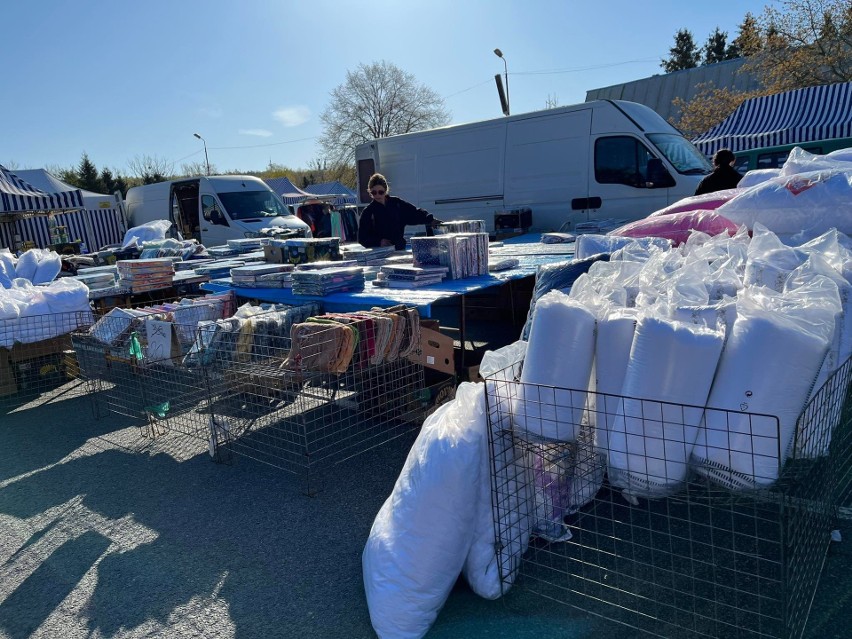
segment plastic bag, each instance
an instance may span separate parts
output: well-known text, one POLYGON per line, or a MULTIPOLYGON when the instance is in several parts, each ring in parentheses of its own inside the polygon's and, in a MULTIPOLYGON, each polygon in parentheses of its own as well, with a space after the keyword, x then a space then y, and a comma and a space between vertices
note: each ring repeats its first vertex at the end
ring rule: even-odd
POLYGON ((19 258, 16 265, 15 270, 17 278, 22 278, 31 282, 37 271, 41 249, 30 249, 22 254, 19 258))
POLYGON ((595 316, 586 308, 559 291, 552 291, 539 300, 533 322, 521 377, 522 384, 513 412, 516 427, 538 437, 560 441, 574 441, 578 433, 585 405, 591 371, 594 345, 595 316))
POLYGON ((829 156, 811 153, 799 147, 794 147, 790 152, 784 164, 779 172, 780 176, 790 176, 802 173, 824 170, 824 169, 849 168, 848 162, 843 155, 839 155, 829 156))
POLYGON ((681 212, 704 210, 713 210, 737 196, 743 191, 739 188, 722 190, 710 193, 686 197, 666 207, 653 212, 649 217, 663 216, 681 212))
POLYGON ((483 440, 486 436, 484 385, 464 383, 459 386, 455 399, 439 407, 425 422, 390 495, 376 516, 362 555, 363 580, 372 624, 380 638, 421 638, 428 632, 461 572, 473 540, 475 517, 481 483, 483 440))
POLYGON ((165 239, 166 234, 173 224, 168 220, 155 220, 127 230, 122 243, 122 248, 127 248, 133 246, 141 248, 145 242, 165 239))
POLYGON ((558 290, 568 293, 578 277, 587 272, 594 262, 608 261, 609 257, 603 253, 584 259, 539 266, 536 272, 535 286, 526 322, 522 331, 521 339, 528 340, 537 301, 544 295, 553 290, 558 290))
POLYGON ((738 184, 738 189, 743 189, 758 185, 770 179, 777 177, 781 174, 781 168, 772 168, 770 169, 757 169, 749 171, 745 174, 738 184))
POLYGON ((719 213, 738 225, 744 224, 752 230, 756 224, 761 224, 776 234, 791 235, 801 235, 806 239, 821 235, 831 228, 835 228, 844 233, 852 233, 852 168, 842 169, 836 168, 771 179, 747 190, 743 194, 718 208, 719 213))
POLYGON ((625 489, 625 494, 635 497, 663 497, 673 494, 685 484, 689 468, 688 464, 697 435, 703 412, 722 350, 724 337, 721 331, 658 317, 644 316, 638 321, 622 390, 622 398, 608 435, 608 476, 612 484, 625 489))
POLYGON ((738 228, 736 224, 715 211, 695 210, 674 213, 661 216, 650 217, 630 223, 611 232, 610 235, 626 237, 640 238, 651 237, 668 239, 675 247, 685 242, 693 231, 698 231, 714 236, 724 233, 732 236, 737 232, 738 228))
POLYGON ((668 249, 672 245, 666 239, 651 237, 626 238, 611 234, 605 235, 585 234, 577 237, 575 244, 575 257, 578 261, 599 254, 610 254, 635 242, 646 248, 653 246, 663 249, 668 249))
POLYGON ((54 281, 61 270, 62 263, 59 254, 53 251, 44 251, 40 254, 36 270, 31 279, 34 284, 46 284, 54 281))

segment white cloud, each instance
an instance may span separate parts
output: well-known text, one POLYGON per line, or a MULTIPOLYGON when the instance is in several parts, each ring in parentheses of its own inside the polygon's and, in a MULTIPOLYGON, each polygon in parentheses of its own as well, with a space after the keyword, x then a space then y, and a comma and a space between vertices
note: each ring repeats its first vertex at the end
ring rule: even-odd
POLYGON ((281 108, 273 112, 272 116, 286 127, 292 127, 300 125, 306 122, 310 119, 310 112, 308 108, 304 106, 289 107, 281 108))
POLYGON ((273 135, 273 132, 263 129, 239 129, 238 132, 240 135, 244 135, 260 137, 269 137, 273 135))

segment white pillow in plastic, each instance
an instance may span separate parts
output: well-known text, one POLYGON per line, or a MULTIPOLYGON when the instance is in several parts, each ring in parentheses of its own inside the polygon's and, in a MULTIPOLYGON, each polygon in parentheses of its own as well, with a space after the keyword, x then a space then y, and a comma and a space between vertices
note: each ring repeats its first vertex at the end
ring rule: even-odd
POLYGON ((794 147, 790 152, 784 164, 780 170, 780 176, 789 176, 797 174, 827 169, 842 168, 849 162, 839 155, 830 156, 811 153, 799 147, 794 147))
POLYGON ((125 234, 122 244, 123 249, 134 245, 141 248, 145 241, 163 240, 172 224, 169 220, 155 220, 132 228, 128 229, 125 234))
POLYGON ((36 273, 38 266, 38 256, 37 249, 30 249, 22 254, 19 258, 15 267, 16 273, 16 277, 25 279, 31 282, 36 273))
POLYGON ((852 232, 852 165, 843 164, 851 168, 827 169, 771 179, 747 190, 739 196, 721 206, 716 212, 738 225, 745 224, 749 229, 759 222, 777 234, 815 237, 834 227, 846 234, 852 232))
POLYGON ((585 407, 594 351, 595 317, 589 310, 559 291, 551 291, 537 302, 524 364, 520 380, 522 384, 515 402, 513 416, 516 428, 526 431, 537 437, 561 441, 575 441, 585 407))
POLYGON ((852 148, 846 148, 844 149, 839 149, 831 152, 825 155, 826 158, 838 161, 847 162, 852 162, 852 148))
POLYGON ((743 177, 738 184, 738 188, 743 189, 760 184, 772 178, 777 177, 781 174, 781 168, 773 168, 771 169, 757 169, 748 171, 743 177))
POLYGON ((54 281, 61 270, 61 258, 58 253, 51 251, 45 251, 41 254, 36 271, 31 279, 34 284, 46 284, 54 281))
POLYGON ((484 384, 463 383, 459 386, 455 399, 441 406, 426 421, 408 456, 393 490, 376 517, 362 555, 363 578, 369 612, 374 629, 381 639, 419 639, 428 632, 461 572, 472 543, 481 479, 484 427, 484 384))
POLYGON ((693 451, 692 462, 697 472, 726 487, 736 489, 768 486, 776 481, 791 444, 797 422, 823 361, 833 329, 834 308, 786 304, 783 296, 772 296, 764 290, 743 291, 737 301, 737 317, 719 364, 718 372, 708 400, 704 423, 693 451))
POLYGON ((648 248, 654 246, 667 250, 671 248, 671 242, 663 238, 632 238, 617 236, 590 234, 584 234, 578 236, 575 242, 575 259, 579 260, 603 253, 611 253, 636 243, 639 247, 648 248))
POLYGON ((0 250, 0 287, 5 288, 10 288, 12 280, 16 278, 17 276, 15 265, 17 260, 12 254, 5 250, 0 250))
POLYGON ((722 351, 724 337, 722 332, 699 326, 656 317, 642 317, 638 322, 622 391, 624 399, 609 435, 608 469, 610 482, 625 489, 625 493, 637 497, 661 497, 673 494, 685 484, 689 469, 688 462, 695 442, 703 411, 722 351))
POLYGON ((609 450, 608 432, 612 428, 616 413, 621 404, 620 396, 626 374, 637 321, 637 312, 631 309, 613 310, 601 316, 597 324, 595 352, 595 392, 596 406, 593 412, 596 423, 596 444, 599 450, 605 454, 609 450))
POLYGON ((48 286, 40 287, 43 296, 48 305, 51 313, 69 313, 90 310, 88 295, 88 287, 80 281, 74 278, 66 277, 53 282, 48 286))

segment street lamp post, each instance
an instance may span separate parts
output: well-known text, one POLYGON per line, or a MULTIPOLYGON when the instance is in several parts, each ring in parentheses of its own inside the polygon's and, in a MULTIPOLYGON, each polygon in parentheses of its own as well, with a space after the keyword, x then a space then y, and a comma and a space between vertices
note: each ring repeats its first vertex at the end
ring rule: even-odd
POLYGON ((210 167, 209 162, 206 145, 206 142, 203 137, 197 133, 193 133, 194 137, 198 138, 203 142, 204 148, 206 168, 206 172, 209 177, 210 174, 210 167))
POLYGON ((508 71, 506 59, 504 57, 502 51, 498 48, 494 49, 494 54, 503 60, 504 64, 504 73, 506 88, 506 99, 507 111, 506 115, 509 115, 510 110, 509 106, 510 102, 509 94, 508 71))

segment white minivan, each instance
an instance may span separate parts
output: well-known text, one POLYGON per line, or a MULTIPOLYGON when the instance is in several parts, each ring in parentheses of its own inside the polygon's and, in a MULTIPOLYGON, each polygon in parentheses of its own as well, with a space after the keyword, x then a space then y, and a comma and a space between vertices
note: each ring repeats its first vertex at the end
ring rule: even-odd
POLYGON ((252 237, 263 228, 276 227, 296 230, 300 236, 311 237, 309 226, 293 215, 278 195, 262 179, 252 176, 223 176, 204 176, 163 182, 129 188, 125 201, 129 226, 136 226, 153 220, 166 219, 171 221, 184 238, 195 238, 207 247, 225 244, 227 240, 252 237))
POLYGON ((713 170, 703 155, 672 126, 651 109, 641 104, 615 100, 603 100, 371 140, 355 148, 360 203, 370 202, 367 185, 371 173, 380 172, 388 179, 391 192, 427 210, 440 220, 484 219, 491 230, 496 212, 530 208, 534 230, 572 230, 577 223, 614 218, 636 220, 687 196, 693 195, 700 180, 713 170))

